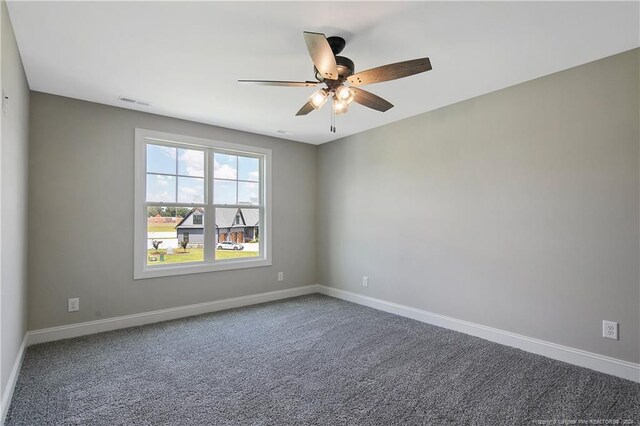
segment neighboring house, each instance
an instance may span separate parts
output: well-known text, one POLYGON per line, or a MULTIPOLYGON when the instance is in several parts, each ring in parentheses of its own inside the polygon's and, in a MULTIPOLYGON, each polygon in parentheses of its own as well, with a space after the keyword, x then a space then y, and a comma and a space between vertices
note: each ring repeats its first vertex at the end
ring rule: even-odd
MULTIPOLYGON (((258 209, 226 208, 216 208, 216 242, 229 241, 241 243, 258 238, 259 234, 259 213, 258 209)), ((203 209, 199 208, 195 208, 179 223, 176 225, 178 241, 186 239, 193 245, 197 245, 204 244, 204 230, 203 209)))

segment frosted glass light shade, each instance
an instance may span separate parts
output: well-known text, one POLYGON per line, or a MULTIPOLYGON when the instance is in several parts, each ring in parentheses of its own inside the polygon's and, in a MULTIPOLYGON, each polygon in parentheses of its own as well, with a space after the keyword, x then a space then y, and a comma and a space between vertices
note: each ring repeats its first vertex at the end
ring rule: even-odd
POLYGON ((315 92, 308 98, 309 102, 315 109, 319 109, 327 102, 328 98, 328 94, 324 89, 320 89, 315 92))
POLYGON ((353 101, 355 96, 355 92, 351 89, 348 87, 344 86, 340 86, 336 91, 335 93, 335 97, 339 100, 348 105, 350 105, 353 101))
POLYGON ((340 115, 345 113, 347 112, 349 108, 349 104, 346 102, 339 99, 335 98, 333 102, 333 107, 336 115, 340 115))

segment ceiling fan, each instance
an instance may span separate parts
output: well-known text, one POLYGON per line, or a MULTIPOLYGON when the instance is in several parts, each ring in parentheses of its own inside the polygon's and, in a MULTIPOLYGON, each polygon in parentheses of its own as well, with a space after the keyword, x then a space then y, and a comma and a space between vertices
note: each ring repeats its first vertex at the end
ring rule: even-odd
MULTIPOLYGON (((347 113, 352 101, 378 111, 385 112, 394 105, 382 98, 359 87, 368 84, 393 80, 432 70, 429 58, 422 58, 390 64, 355 73, 354 62, 348 58, 337 55, 344 49, 346 42, 343 38, 335 36, 326 38, 324 34, 311 32, 303 32, 304 37, 309 53, 314 64, 314 73, 317 81, 280 81, 258 80, 238 80, 238 83, 290 87, 314 87, 324 85, 310 96, 307 103, 297 112, 296 116, 306 115, 315 109, 320 109, 329 99, 333 99, 333 113, 337 115, 347 113)), ((331 130, 335 133, 335 127, 332 120, 331 130)))

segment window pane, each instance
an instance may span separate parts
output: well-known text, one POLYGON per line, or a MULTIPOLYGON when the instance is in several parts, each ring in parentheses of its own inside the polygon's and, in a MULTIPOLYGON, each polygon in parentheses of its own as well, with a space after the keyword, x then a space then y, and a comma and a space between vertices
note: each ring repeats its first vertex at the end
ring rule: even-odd
POLYGON ((243 157, 238 157, 238 166, 239 180, 246 180, 255 182, 259 182, 259 161, 257 158, 243 157))
POLYGON ((198 178, 178 177, 178 202, 185 203, 204 203, 204 178, 198 178))
POLYGON ((175 202, 176 192, 176 180, 175 176, 147 174, 146 200, 152 202, 175 202))
POLYGON ((159 207, 148 207, 147 242, 147 265, 162 265, 174 263, 196 262, 204 260, 204 226, 195 217, 203 218, 204 214, 203 209, 194 209, 182 207, 175 208, 159 207))
POLYGON ((176 174, 176 148, 147 144, 147 172, 154 173, 176 174))
POLYGON ((237 156, 229 155, 225 154, 215 153, 214 156, 214 177, 221 179, 237 179, 237 156))
POLYGON ((242 204, 259 205, 259 183, 243 182, 238 182, 238 204, 242 204))
POLYGON ((215 259, 219 260, 245 258, 256 257, 260 256, 259 245, 259 236, 260 232, 259 219, 259 210, 254 208, 216 208, 216 229, 215 240, 216 244, 215 259))
POLYGON ((204 177, 204 152, 202 151, 186 149, 178 149, 178 174, 182 175, 198 177, 204 177))
POLYGON ((214 204, 237 204, 236 190, 237 182, 235 181, 229 181, 214 179, 214 204))

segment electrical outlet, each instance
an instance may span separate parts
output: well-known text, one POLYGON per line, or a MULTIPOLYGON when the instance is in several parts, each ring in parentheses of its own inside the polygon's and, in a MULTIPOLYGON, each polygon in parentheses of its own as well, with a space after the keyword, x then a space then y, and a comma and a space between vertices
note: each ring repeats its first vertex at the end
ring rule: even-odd
POLYGON ((618 340, 618 323, 616 322, 603 320, 603 337, 611 339, 618 340))
POLYGON ((68 301, 68 312, 72 312, 79 311, 79 298, 69 298, 68 301))
POLYGON ((363 276, 362 279, 362 284, 364 287, 368 287, 368 276, 363 276))
POLYGON ((282 272, 278 272, 278 281, 283 281, 284 279, 284 273, 282 272))

